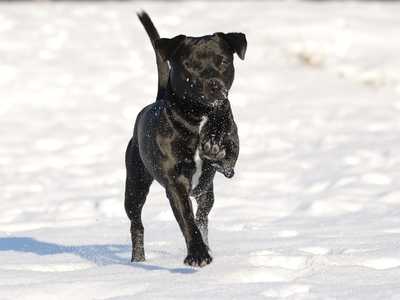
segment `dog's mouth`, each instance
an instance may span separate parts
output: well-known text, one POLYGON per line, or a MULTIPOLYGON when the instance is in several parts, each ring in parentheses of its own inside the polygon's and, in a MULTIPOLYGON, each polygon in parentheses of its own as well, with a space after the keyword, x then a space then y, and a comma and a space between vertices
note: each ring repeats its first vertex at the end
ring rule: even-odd
POLYGON ((213 109, 221 106, 228 101, 228 97, 210 98, 203 95, 202 95, 199 97, 193 97, 192 100, 193 98, 196 102, 201 104, 202 105, 213 109))
POLYGON ((213 108, 223 105, 228 99, 228 91, 225 87, 221 86, 211 89, 205 88, 207 89, 203 89, 204 95, 206 95, 205 100, 205 101, 208 105, 209 106, 213 108))
POLYGON ((220 106, 224 104, 228 99, 228 90, 221 84, 215 81, 211 81, 205 82, 195 80, 191 81, 187 78, 186 82, 187 86, 185 90, 185 97, 192 99, 197 102, 203 105, 211 108, 215 108, 220 106))
POLYGON ((214 101, 210 103, 210 106, 213 108, 223 105, 225 102, 226 100, 227 102, 227 98, 223 98, 225 99, 220 99, 214 100, 214 101))
POLYGON ((213 92, 209 92, 209 97, 210 101, 209 102, 211 107, 217 107, 223 105, 228 99, 228 90, 224 88, 220 88, 222 89, 211 91, 213 92))

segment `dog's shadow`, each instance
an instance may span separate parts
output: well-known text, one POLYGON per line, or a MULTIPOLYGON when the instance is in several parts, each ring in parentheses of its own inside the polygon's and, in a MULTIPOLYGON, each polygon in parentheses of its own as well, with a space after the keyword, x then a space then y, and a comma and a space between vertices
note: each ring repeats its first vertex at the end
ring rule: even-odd
POLYGON ((0 251, 12 251, 33 253, 39 255, 72 254, 92 262, 99 266, 103 266, 115 264, 130 266, 143 269, 150 271, 167 271, 173 273, 189 274, 197 271, 189 267, 185 268, 170 268, 144 263, 130 263, 127 258, 120 257, 122 253, 130 252, 131 248, 127 245, 114 244, 102 245, 67 246, 51 243, 43 242, 27 237, 7 237, 3 238, 0 238, 0 251))

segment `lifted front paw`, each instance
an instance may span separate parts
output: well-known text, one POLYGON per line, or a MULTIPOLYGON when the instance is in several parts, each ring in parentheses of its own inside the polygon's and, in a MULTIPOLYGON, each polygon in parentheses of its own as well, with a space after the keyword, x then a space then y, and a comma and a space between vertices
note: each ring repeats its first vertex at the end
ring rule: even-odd
POLYGON ((184 261, 184 264, 193 267, 203 267, 211 263, 212 262, 212 258, 207 251, 208 250, 204 250, 202 251, 196 251, 192 253, 188 254, 184 261))
POLYGON ((211 138, 210 139, 205 141, 202 145, 202 151, 203 157, 204 157, 212 161, 218 161, 223 159, 226 155, 226 151, 221 143, 216 140, 215 136, 211 136, 211 138))

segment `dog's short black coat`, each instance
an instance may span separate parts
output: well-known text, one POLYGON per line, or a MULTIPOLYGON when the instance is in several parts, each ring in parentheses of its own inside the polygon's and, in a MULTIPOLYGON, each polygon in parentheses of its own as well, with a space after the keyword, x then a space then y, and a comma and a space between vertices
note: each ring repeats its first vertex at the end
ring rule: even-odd
POLYGON ((138 15, 148 34, 156 52, 159 79, 157 100, 143 109, 137 116, 133 136, 129 143, 126 153, 126 166, 127 172, 125 196, 125 209, 131 221, 132 253, 132 261, 141 261, 145 259, 143 240, 143 227, 141 219, 141 212, 151 184, 154 179, 164 187, 174 214, 185 238, 188 253, 183 263, 193 266, 205 266, 213 260, 209 253, 207 233, 208 216, 214 201, 213 180, 216 170, 228 177, 232 177, 234 168, 239 152, 239 142, 236 125, 233 119, 231 108, 227 97, 234 78, 233 53, 237 53, 244 60, 247 44, 245 35, 241 33, 218 33, 201 37, 189 37, 180 35, 171 39, 159 38, 158 33, 148 15, 143 12, 138 15), (193 213, 190 197, 194 196, 199 206, 195 217, 193 213))

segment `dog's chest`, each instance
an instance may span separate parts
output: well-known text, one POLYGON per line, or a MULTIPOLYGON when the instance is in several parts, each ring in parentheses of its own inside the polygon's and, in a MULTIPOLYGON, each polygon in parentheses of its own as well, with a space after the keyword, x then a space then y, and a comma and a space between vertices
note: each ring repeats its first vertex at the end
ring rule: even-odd
MULTIPOLYGON (((201 143, 199 143, 195 151, 194 158, 193 156, 193 160, 195 163, 195 171, 192 177, 191 184, 192 182, 192 189, 196 188, 199 182, 202 173, 203 161, 200 157, 200 151, 201 143)), ((200 134, 202 129, 208 120, 207 116, 203 116, 199 125, 198 132, 199 136, 200 134)))

